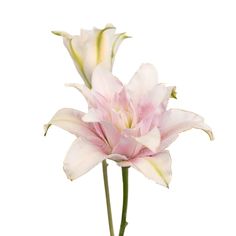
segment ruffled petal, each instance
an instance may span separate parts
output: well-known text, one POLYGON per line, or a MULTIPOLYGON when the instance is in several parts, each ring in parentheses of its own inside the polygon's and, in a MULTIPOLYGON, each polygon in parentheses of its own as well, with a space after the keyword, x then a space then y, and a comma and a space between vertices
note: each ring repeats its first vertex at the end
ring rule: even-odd
MULTIPOLYGON (((171 159, 170 155, 168 151, 163 152, 159 153, 156 155, 151 157, 135 158, 136 159, 129 161, 131 162, 131 166, 133 167, 145 175, 145 176, 159 184, 169 187, 169 185, 171 178, 171 159)), ((125 165, 125 162, 122 164, 125 165)))
POLYGON ((77 138, 73 143, 67 154, 65 159, 63 168, 68 178, 68 179, 73 180, 84 174, 94 167, 99 163, 106 159, 106 155, 95 146, 88 142, 80 138, 77 138))
POLYGON ((92 88, 97 92, 102 95, 109 100, 111 100, 115 93, 118 93, 123 87, 122 83, 115 77, 112 75, 110 71, 109 71, 100 64, 95 69, 93 73, 92 80, 92 88))
POLYGON ((177 136, 180 133, 184 131, 188 130, 192 128, 201 129, 206 132, 211 140, 213 140, 214 139, 213 134, 211 128, 204 123, 204 119, 200 116, 194 113, 187 111, 176 109, 170 109, 163 114, 160 125, 160 128, 162 139, 170 139, 172 135, 173 136, 177 136))
POLYGON ((131 95, 132 98, 137 102, 150 90, 158 83, 158 77, 157 72, 153 65, 149 64, 144 64, 140 66, 140 67, 128 84, 127 87, 127 89, 131 95))
POLYGON ((142 97, 141 97, 137 107, 139 120, 140 121, 151 115, 155 113, 156 115, 160 116, 164 111, 166 107, 166 100, 170 99, 169 98, 169 90, 167 87, 162 84, 157 84, 159 85, 154 86, 149 92, 142 97))

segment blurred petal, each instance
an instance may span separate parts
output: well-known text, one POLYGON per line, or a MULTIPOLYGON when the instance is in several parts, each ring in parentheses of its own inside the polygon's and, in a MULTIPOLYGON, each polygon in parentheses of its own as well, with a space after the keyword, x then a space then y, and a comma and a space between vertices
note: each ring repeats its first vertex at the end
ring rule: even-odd
POLYGON ((169 187, 169 183, 171 179, 171 158, 168 151, 166 151, 158 154, 154 156, 150 157, 137 158, 131 161, 132 163, 132 167, 136 168, 138 171, 142 172, 145 176, 159 184, 169 187))
POLYGON ((127 88, 130 93, 132 98, 137 102, 150 90, 158 83, 158 77, 157 72, 153 65, 149 64, 142 64, 139 69, 135 74, 128 84, 127 87, 127 88))
POLYGON ((68 179, 73 180, 84 174, 106 158, 106 155, 99 150, 98 150, 96 146, 94 146, 88 142, 80 138, 77 138, 73 143, 67 154, 67 155, 64 161, 64 170, 68 178, 68 179))
POLYGON ((61 109, 58 111, 56 113, 49 122, 49 123, 44 126, 45 131, 45 135, 46 135, 48 130, 51 125, 55 125, 77 136, 86 136, 84 137, 94 136, 94 134, 89 128, 88 124, 84 123, 81 118, 84 114, 83 112, 75 110, 76 109, 67 108, 63 108, 65 109, 61 109))
POLYGON ((175 136, 184 131, 188 130, 192 128, 201 129, 206 132, 209 136, 209 137, 212 141, 214 139, 213 134, 211 128, 207 126, 204 122, 204 119, 200 116, 194 113, 187 111, 176 109, 170 109, 163 114, 162 119, 160 125, 160 129, 163 140, 171 136, 175 136))
POLYGON ((144 136, 136 137, 135 140, 151 150, 151 151, 156 152, 157 152, 158 148, 160 144, 160 131, 156 127, 154 128, 146 134, 144 136))

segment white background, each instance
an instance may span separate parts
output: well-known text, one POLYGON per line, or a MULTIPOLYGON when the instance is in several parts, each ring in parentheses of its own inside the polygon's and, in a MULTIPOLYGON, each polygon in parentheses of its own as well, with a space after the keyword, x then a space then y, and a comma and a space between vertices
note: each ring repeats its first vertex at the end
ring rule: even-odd
MULTIPOLYGON (((101 164, 87 174, 73 182, 68 181, 62 169, 63 158, 74 137, 64 131, 54 127, 49 132, 47 138, 43 137, 43 126, 60 107, 72 107, 86 111, 86 103, 79 93, 73 89, 64 87, 65 82, 81 82, 72 62, 60 38, 51 34, 50 30, 64 30, 74 34, 79 33, 80 28, 90 29, 94 26, 102 27, 107 23, 113 23, 119 32, 125 31, 134 38, 125 41, 119 50, 113 72, 126 83, 142 62, 151 62, 157 67, 161 82, 177 86, 178 100, 171 101, 170 106, 186 109, 201 114, 212 128, 216 139, 211 143, 203 132, 196 130, 186 132, 169 148, 173 162, 173 177, 169 190, 157 185, 134 170, 130 170, 130 191, 127 236, 159 235, 163 236, 236 235, 236 191, 236 164, 235 147, 236 117, 235 113, 236 49, 236 10, 235 1, 222 0, 174 1, 143 0, 139 1, 88 1, 59 1, 2 0, 0 4, 0 30, 1 34, 0 55, 0 101, 1 105, 0 130, 0 235, 5 236, 23 235, 28 236, 50 235, 65 236, 87 235, 89 236, 109 236, 102 179, 101 164)), ((121 203, 121 177, 120 170, 114 162, 109 164, 110 186, 116 234, 120 223, 121 203)))

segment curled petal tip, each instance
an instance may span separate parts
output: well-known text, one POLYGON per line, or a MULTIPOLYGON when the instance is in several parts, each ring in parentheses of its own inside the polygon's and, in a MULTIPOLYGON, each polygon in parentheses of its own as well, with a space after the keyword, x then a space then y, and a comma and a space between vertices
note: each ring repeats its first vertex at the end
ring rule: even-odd
POLYGON ((211 141, 213 141, 215 139, 214 136, 213 132, 210 130, 206 131, 206 132, 208 135, 211 141))
POLYGON ((51 125, 52 124, 45 124, 44 127, 44 136, 46 136, 49 128, 51 125))

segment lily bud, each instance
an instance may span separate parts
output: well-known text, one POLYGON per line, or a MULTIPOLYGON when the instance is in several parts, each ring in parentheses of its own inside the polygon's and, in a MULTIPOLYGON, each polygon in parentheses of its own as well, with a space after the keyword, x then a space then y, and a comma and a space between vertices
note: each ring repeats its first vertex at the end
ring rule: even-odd
POLYGON ((121 43, 124 39, 129 37, 125 33, 115 34, 115 26, 108 24, 105 28, 101 29, 94 28, 93 30, 81 30, 80 35, 71 35, 65 32, 57 31, 53 31, 54 34, 63 37, 63 42, 71 56, 78 71, 85 83, 87 87, 91 88, 91 77, 96 65, 101 64, 108 70, 111 71, 117 51, 121 43))

